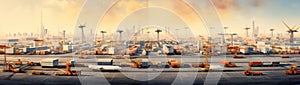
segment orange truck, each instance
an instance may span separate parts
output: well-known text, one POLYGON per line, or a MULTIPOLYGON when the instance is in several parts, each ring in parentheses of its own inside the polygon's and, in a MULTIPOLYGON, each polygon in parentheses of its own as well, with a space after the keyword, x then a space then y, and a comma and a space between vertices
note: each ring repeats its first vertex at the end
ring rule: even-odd
POLYGON ((179 62, 173 59, 172 59, 168 61, 168 63, 171 67, 175 68, 179 68, 181 64, 181 62, 179 62))
POLYGON ((263 63, 261 62, 249 62, 249 66, 252 67, 256 67, 263 66, 263 63))
POLYGON ((263 75, 263 73, 261 72, 251 72, 252 69, 251 68, 247 68, 244 72, 245 75, 248 76, 263 75))
POLYGON ((257 62, 249 62, 249 66, 252 67, 268 67, 279 66, 280 64, 280 62, 273 62, 269 63, 257 62))
POLYGON ((203 63, 199 63, 201 64, 192 64, 192 67, 199 67, 204 68, 205 66, 205 64, 203 63))
POLYGON ((231 62, 227 61, 221 61, 220 64, 224 64, 225 67, 236 67, 237 65, 231 62))
POLYGON ((146 68, 150 67, 150 63, 148 59, 134 59, 130 61, 134 64, 131 64, 131 67, 136 68, 146 68))

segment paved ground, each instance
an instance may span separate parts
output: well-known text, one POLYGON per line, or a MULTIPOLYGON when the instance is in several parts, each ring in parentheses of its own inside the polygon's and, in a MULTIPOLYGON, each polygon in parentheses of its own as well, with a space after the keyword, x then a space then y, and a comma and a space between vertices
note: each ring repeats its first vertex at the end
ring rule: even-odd
MULTIPOLYGON (((0 85, 59 85, 77 85, 84 84, 82 85, 99 84, 121 84, 125 85, 130 84, 141 85, 152 84, 150 85, 173 84, 180 84, 178 85, 187 84, 203 84, 208 74, 220 73, 221 75, 220 80, 213 78, 212 79, 219 82, 211 82, 213 83, 217 83, 220 85, 239 85, 243 84, 250 85, 263 85, 267 84, 274 85, 289 85, 300 84, 300 75, 285 75, 284 72, 285 70, 289 69, 290 64, 300 65, 300 58, 298 55, 294 55, 294 57, 286 59, 282 59, 280 56, 275 57, 271 56, 252 55, 242 59, 234 59, 227 56, 226 60, 236 63, 239 67, 229 68, 225 67, 223 73, 220 68, 216 68, 210 72, 198 72, 196 68, 166 68, 164 72, 159 72, 162 68, 137 69, 135 68, 123 67, 122 72, 101 72, 90 69, 86 67, 75 67, 81 70, 82 74, 81 76, 62 76, 40 75, 29 75, 26 73, 16 73, 0 72, 0 85), (252 67, 253 71, 259 71, 264 73, 264 75, 258 76, 247 76, 243 75, 243 72, 247 67, 249 61, 254 61, 271 62, 276 61, 282 63, 283 65, 276 67, 252 67), (129 72, 130 70, 135 72, 129 72)), ((198 58, 197 56, 189 57, 185 57, 181 59, 177 56, 170 56, 167 58, 172 58, 182 62, 186 64, 190 64, 195 63, 204 62, 204 57, 198 58)), ((51 58, 54 56, 8 56, 8 61, 16 61, 18 57, 24 60, 38 61, 45 58, 51 58)), ((89 56, 89 59, 84 60, 75 58, 78 63, 92 64, 96 62, 96 58, 100 58, 102 56, 89 56)), ((62 66, 67 61, 74 58, 69 56, 57 57, 55 58, 59 58, 62 66)), ((162 56, 157 58, 150 58, 156 61, 165 62, 166 58, 165 60, 162 56)), ((116 64, 127 60, 121 59, 115 59, 116 64)), ((211 62, 218 64, 219 61, 212 60, 211 62)), ((3 57, 0 60, 0 65, 3 64, 3 57)), ((223 59, 225 58, 219 57, 213 59, 223 59)), ((32 68, 38 68, 37 66, 32 68)))

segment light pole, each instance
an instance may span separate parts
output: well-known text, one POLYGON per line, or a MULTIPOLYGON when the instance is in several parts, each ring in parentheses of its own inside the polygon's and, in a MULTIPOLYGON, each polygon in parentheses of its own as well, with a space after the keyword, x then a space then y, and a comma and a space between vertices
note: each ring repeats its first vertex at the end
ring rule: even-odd
MULTIPOLYGON (((184 30, 185 28, 185 36, 189 35, 188 34, 188 31, 189 27, 185 27, 184 30)), ((188 40, 189 39, 186 39, 186 43, 188 40)))
POLYGON ((231 36, 231 45, 233 46, 234 45, 233 42, 234 41, 233 38, 234 35, 238 35, 235 33, 230 34, 231 36))
POLYGON ((238 34, 234 33, 223 33, 225 34, 220 33, 219 35, 230 35, 231 37, 231 46, 233 46, 234 45, 233 40, 233 36, 238 34))
POLYGON ((83 25, 80 25, 80 26, 77 27, 80 28, 82 33, 82 37, 81 35, 82 39, 81 38, 83 44, 84 40, 85 36, 84 38, 84 32, 83 28, 87 26, 83 25))
POLYGON ((63 45, 65 43, 65 39, 67 38, 65 38, 66 34, 65 35, 66 31, 64 29, 63 31, 63 45))
POLYGON ((224 27, 224 33, 226 33, 226 31, 228 28, 229 27, 224 27))
POLYGON ((122 34, 123 30, 117 30, 118 33, 119 31, 120 36, 119 37, 119 41, 123 40, 122 39, 122 34))
POLYGON ((157 40, 159 44, 159 33, 163 31, 162 30, 158 29, 154 31, 157 32, 157 40))
POLYGON ((273 33, 274 29, 270 29, 271 33, 271 37, 273 37, 273 33))
POLYGON ((105 31, 100 31, 102 34, 102 40, 104 43, 104 34, 108 32, 105 31))
POLYGON ((246 31, 246 37, 249 37, 248 32, 249 29, 251 29, 247 27, 243 29, 247 30, 246 31))

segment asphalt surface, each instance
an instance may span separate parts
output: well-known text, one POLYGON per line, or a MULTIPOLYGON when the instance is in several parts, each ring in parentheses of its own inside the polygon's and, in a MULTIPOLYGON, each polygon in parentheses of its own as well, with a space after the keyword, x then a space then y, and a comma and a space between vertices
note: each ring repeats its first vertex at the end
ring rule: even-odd
MULTIPOLYGON (((167 85, 171 84, 180 85, 202 84, 207 83, 207 84, 230 85, 272 85, 291 85, 300 84, 300 75, 288 75, 284 74, 284 71, 289 69, 291 65, 300 65, 300 55, 294 55, 289 58, 284 59, 279 56, 281 55, 272 55, 268 56, 262 55, 245 55, 246 58, 240 59, 234 59, 228 55, 226 59, 224 57, 218 56, 208 59, 211 63, 211 72, 202 72, 197 68, 190 67, 182 68, 155 68, 141 69, 126 67, 122 67, 121 72, 102 72, 98 70, 93 70, 86 67, 76 67, 76 70, 79 70, 83 73, 79 76, 63 76, 41 75, 30 75, 27 73, 22 73, 0 72, 0 85, 93 85, 98 84, 127 85, 129 84, 134 85, 167 85), (256 71, 263 72, 263 75, 255 76, 245 76, 243 72, 248 66, 249 61, 259 61, 268 63, 271 62, 279 62, 283 65, 276 67, 252 67, 252 71, 256 71), (238 67, 226 67, 222 68, 218 60, 224 60, 230 61, 238 65, 238 67), (220 79, 217 75, 211 76, 213 74, 220 74, 220 79)), ((107 58, 110 56, 88 56, 88 59, 79 59, 75 57, 69 56, 43 56, 39 55, 31 56, 20 56, 8 55, 7 60, 11 62, 15 61, 19 58, 24 61, 39 61, 45 58, 59 58, 60 62, 60 65, 64 65, 65 62, 74 59, 78 63, 86 65, 92 64, 96 64, 97 59, 103 58, 107 58)), ((186 56, 154 56, 149 59, 154 61, 164 63, 171 58, 180 61, 184 64, 191 64, 195 63, 204 62, 205 60, 204 56, 186 56)), ((123 62, 129 61, 125 59, 114 59, 115 66, 123 62)), ((3 63, 3 58, 0 58, 0 65, 4 64, 3 63)), ((35 66, 31 68, 40 68, 39 66, 35 66)))

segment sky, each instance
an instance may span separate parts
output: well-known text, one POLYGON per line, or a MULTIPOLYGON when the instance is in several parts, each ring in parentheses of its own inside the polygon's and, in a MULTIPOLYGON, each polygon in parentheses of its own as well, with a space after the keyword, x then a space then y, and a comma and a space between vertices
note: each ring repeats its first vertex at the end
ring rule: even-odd
MULTIPOLYGON (((4 34, 13 33, 32 33, 39 33, 41 22, 41 14, 42 12, 44 26, 48 29, 50 34, 57 35, 65 30, 69 33, 73 33, 77 25, 76 23, 79 15, 84 4, 85 0, 1 0, 0 7, 0 36, 4 36, 4 34)), ((219 15, 219 17, 223 25, 229 28, 226 32, 237 33, 241 36, 245 36, 246 31, 242 28, 248 27, 252 27, 252 22, 254 19, 257 27, 258 25, 260 36, 269 36, 271 28, 275 29, 274 34, 281 33, 287 36, 287 28, 280 22, 283 20, 291 26, 300 26, 300 6, 300 0, 211 0, 215 7, 219 15)), ((152 18, 163 19, 160 15, 150 16, 143 16, 143 13, 138 11, 149 10, 157 8, 160 10, 152 10, 150 14, 161 14, 165 16, 174 16, 185 23, 179 26, 177 19, 175 20, 171 17, 166 18, 167 23, 161 27, 169 27, 173 29, 185 28, 187 25, 191 30, 191 31, 194 36, 201 35, 207 35, 207 28, 196 12, 182 0, 148 0, 150 1, 142 0, 121 0, 112 7, 103 18, 102 22, 99 22, 96 33, 101 30, 105 30, 111 33, 115 32, 116 29, 124 28, 132 28, 132 25, 137 24, 133 22, 126 26, 121 24, 123 20, 130 16, 135 15, 132 19, 137 18, 152 18)), ((144 26, 149 25, 149 23, 140 22, 139 25, 144 26)), ((300 35, 300 33, 295 33, 296 37, 300 35)))

